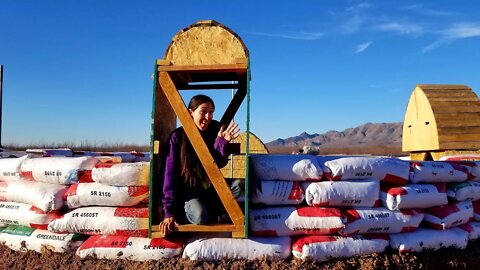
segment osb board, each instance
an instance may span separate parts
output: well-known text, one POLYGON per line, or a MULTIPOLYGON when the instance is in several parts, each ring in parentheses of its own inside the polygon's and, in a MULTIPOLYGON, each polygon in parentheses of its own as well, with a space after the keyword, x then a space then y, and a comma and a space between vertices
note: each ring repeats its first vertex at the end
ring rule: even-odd
POLYGON ((199 21, 178 32, 173 38, 163 58, 170 61, 175 65, 198 65, 221 64, 234 64, 238 62, 238 59, 247 59, 249 55, 248 50, 239 36, 234 32, 225 26, 215 21, 199 21))
MULTIPOLYGON (((231 159, 226 166, 221 169, 222 174, 226 178, 236 178, 245 179, 245 158, 244 154, 246 153, 246 139, 247 133, 243 131, 235 141, 236 143, 240 143, 240 151, 241 155, 233 155, 233 163, 231 159)), ((266 147, 263 143, 257 136, 250 132, 249 141, 249 153, 254 154, 265 154, 269 152, 266 147)))

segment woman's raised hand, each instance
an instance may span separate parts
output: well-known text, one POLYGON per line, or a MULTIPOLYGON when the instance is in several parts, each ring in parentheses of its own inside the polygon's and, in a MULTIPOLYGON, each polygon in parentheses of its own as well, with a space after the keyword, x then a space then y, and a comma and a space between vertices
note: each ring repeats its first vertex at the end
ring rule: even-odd
POLYGON ((236 123, 232 121, 226 129, 225 130, 225 126, 223 124, 218 134, 218 136, 223 137, 225 140, 230 141, 235 139, 239 136, 239 132, 240 130, 237 123, 236 123))

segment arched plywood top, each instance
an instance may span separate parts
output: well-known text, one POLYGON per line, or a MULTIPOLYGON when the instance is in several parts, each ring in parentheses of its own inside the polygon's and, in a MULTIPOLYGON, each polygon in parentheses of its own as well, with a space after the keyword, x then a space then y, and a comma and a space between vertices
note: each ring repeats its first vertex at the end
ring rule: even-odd
POLYGON ((213 20, 199 21, 179 31, 173 38, 164 55, 164 59, 169 61, 176 65, 198 65, 221 64, 235 64, 239 62, 239 59, 248 59, 249 53, 247 48, 244 43, 238 35, 230 29, 220 23, 213 20))
MULTIPOLYGON (((254 134, 251 131, 249 134, 249 153, 252 154, 267 154, 268 150, 264 143, 254 134)), ((246 153, 246 140, 247 132, 242 132, 235 141, 240 143, 240 152, 242 153, 246 153)))
POLYGON ((403 151, 424 151, 458 149, 480 149, 480 102, 477 96, 470 87, 463 85, 439 85, 419 84, 415 88, 411 95, 405 114, 403 129, 403 140, 402 145, 403 151))

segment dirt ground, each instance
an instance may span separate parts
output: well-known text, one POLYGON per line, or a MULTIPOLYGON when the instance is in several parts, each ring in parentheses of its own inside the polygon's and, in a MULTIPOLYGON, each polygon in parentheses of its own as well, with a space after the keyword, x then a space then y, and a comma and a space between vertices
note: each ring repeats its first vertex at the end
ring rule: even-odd
POLYGON ((338 259, 320 263, 299 260, 292 257, 282 261, 269 261, 261 260, 251 261, 226 259, 216 262, 193 261, 177 258, 144 262, 137 262, 122 260, 100 260, 92 258, 82 259, 76 256, 74 252, 64 254, 50 253, 41 254, 31 251, 25 253, 12 251, 5 246, 0 245, 0 270, 7 269, 11 270, 18 269, 87 269, 91 270, 104 269, 133 269, 137 270, 150 269, 263 269, 275 270, 296 269, 358 269, 362 270, 373 269, 478 269, 480 265, 480 240, 470 243, 466 250, 448 249, 443 249, 439 251, 407 254, 401 254, 392 250, 388 250, 384 253, 345 259, 338 259))

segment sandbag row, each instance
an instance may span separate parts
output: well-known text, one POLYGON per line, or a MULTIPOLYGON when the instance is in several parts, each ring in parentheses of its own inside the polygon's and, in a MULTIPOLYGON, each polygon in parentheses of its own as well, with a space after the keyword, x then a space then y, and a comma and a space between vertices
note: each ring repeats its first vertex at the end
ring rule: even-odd
POLYGON ((26 155, 18 158, 8 158, 0 159, 0 181, 19 181, 24 180, 57 184, 68 185, 76 183, 95 182, 103 184, 118 186, 133 186, 148 185, 149 177, 149 162, 120 163, 114 162, 102 162, 100 158, 87 156, 81 157, 45 157, 35 158, 30 155, 26 155))
POLYGON ((265 180, 315 181, 326 180, 331 180, 335 181, 347 179, 351 180, 360 179, 374 179, 395 185, 403 185, 409 183, 461 182, 467 180, 480 181, 480 161, 406 161, 395 158, 383 157, 372 157, 368 156, 358 157, 326 156, 298 155, 284 155, 258 154, 251 156, 251 160, 253 175, 254 179, 265 180))

